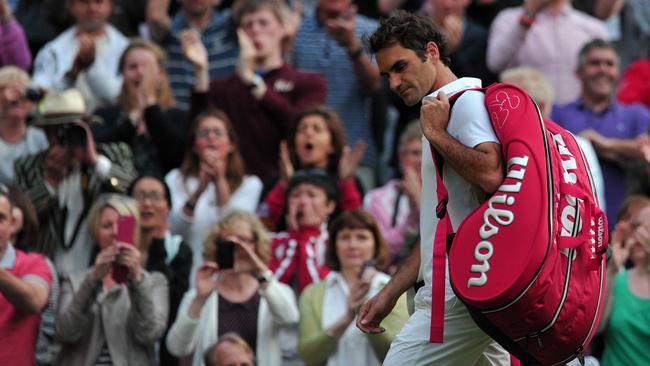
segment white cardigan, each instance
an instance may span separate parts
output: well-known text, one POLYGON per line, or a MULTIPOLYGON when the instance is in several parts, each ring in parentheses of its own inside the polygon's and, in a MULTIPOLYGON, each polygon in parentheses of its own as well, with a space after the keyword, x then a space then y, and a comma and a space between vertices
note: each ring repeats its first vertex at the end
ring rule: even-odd
MULTIPOLYGON (((256 357, 258 366, 281 366, 282 358, 279 337, 280 330, 283 325, 296 324, 299 319, 299 312, 293 290, 288 286, 273 279, 268 284, 267 288, 258 290, 261 296, 258 315, 257 328, 256 357)), ((186 293, 178 310, 178 315, 167 336, 166 341, 167 347, 171 354, 180 357, 192 354, 192 366, 204 366, 203 355, 208 348, 215 344, 218 338, 218 298, 216 290, 209 296, 201 311, 200 319, 191 319, 188 315, 188 310, 196 294, 196 290, 192 289, 186 293)))

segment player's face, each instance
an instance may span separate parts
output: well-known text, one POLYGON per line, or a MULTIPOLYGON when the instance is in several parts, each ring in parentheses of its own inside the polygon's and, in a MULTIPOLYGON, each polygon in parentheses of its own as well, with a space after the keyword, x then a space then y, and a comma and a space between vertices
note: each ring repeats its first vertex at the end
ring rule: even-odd
MULTIPOLYGON (((388 79, 390 89, 401 97, 406 105, 411 106, 417 103, 432 90, 436 77, 436 68, 428 52, 424 61, 412 50, 405 48, 398 42, 377 52, 376 57, 381 74, 388 79)), ((437 52, 437 48, 433 42, 430 42, 431 47, 435 47, 435 52, 437 52)))

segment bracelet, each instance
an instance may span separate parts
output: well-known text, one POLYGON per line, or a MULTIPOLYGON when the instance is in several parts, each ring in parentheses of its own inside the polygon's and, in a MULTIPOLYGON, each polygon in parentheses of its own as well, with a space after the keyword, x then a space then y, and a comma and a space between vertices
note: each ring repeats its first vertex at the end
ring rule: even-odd
POLYGON ((524 12, 521 16, 519 20, 519 24, 526 28, 529 28, 534 24, 535 20, 535 14, 528 12, 524 12))
POLYGON ((267 283, 271 281, 273 277, 273 272, 269 269, 267 269, 260 275, 256 277, 256 278, 260 284, 267 282, 267 283))
POLYGON ((353 60, 355 60, 359 58, 363 53, 363 47, 360 47, 354 51, 348 52, 349 57, 353 60))
POLYGON ((196 203, 193 203, 189 200, 187 200, 184 205, 184 209, 185 207, 188 211, 193 212, 195 207, 196 203))

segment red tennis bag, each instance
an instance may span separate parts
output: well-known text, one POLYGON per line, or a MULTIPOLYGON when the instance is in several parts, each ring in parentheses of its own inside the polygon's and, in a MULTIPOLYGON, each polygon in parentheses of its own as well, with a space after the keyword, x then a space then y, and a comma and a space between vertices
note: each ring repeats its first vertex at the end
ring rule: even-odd
POLYGON ((465 303, 477 324, 489 335, 525 364, 540 365, 563 364, 581 355, 596 330, 603 305, 605 286, 605 256, 608 240, 606 216, 597 204, 596 192, 587 161, 572 134, 554 123, 543 119, 536 105, 524 91, 509 84, 495 84, 484 89, 486 106, 495 132, 500 142, 506 170, 505 180, 495 193, 460 224, 448 251, 450 282, 458 298, 465 303))

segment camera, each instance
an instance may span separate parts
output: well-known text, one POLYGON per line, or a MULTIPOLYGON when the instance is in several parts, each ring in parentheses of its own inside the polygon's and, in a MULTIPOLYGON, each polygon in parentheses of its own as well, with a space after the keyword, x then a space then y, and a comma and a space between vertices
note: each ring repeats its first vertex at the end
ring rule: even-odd
POLYGON ((56 132, 56 136, 60 144, 64 146, 86 146, 86 132, 83 127, 72 123, 67 123, 61 125, 57 127, 56 132))
POLYGON ((30 87, 25 90, 23 98, 28 100, 32 102, 37 103, 41 101, 45 95, 45 90, 41 88, 35 87, 30 87))

